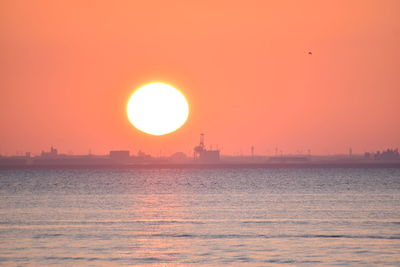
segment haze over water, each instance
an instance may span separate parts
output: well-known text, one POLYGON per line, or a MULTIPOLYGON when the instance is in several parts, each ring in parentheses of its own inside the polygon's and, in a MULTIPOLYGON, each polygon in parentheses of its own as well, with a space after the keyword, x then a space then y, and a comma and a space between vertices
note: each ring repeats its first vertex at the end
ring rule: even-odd
POLYGON ((219 169, 95 170, 0 170, 0 266, 115 266, 130 265, 183 266, 198 265, 219 266, 335 266, 340 265, 400 266, 400 169, 219 169))

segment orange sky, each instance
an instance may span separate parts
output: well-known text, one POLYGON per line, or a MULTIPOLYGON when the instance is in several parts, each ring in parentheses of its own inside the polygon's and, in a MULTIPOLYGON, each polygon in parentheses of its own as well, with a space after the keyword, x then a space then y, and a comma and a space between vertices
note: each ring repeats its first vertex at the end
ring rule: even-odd
POLYGON ((176 151, 190 153, 201 131, 206 134, 206 144, 221 147, 223 154, 250 154, 250 146, 255 145, 255 154, 272 154, 277 146, 284 154, 311 149, 313 154, 346 153, 350 146, 355 153, 400 146, 400 0, 322 1, 214 1, 173 1, 33 1, 3 0, 0 5, 0 153, 4 155, 30 151, 36 154, 54 144, 62 153, 105 153, 112 149, 128 149, 135 153, 140 149, 158 155, 168 155, 176 151), (152 136, 139 132, 128 122, 125 112, 126 101, 134 89, 141 84, 159 80, 172 84, 186 94, 191 106, 191 113, 185 126, 176 132, 165 136, 152 136))

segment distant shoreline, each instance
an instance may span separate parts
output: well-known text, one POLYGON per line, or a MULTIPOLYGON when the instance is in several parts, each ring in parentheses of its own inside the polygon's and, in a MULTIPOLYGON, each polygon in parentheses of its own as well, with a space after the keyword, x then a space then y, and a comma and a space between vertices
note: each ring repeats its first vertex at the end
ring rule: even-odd
POLYGON ((364 162, 339 162, 307 162, 295 163, 291 162, 285 163, 214 163, 210 164, 204 163, 158 163, 136 164, 59 164, 37 165, 0 165, 0 170, 6 170, 21 169, 25 170, 56 169, 255 169, 260 168, 265 169, 288 168, 400 168, 400 161, 364 162))

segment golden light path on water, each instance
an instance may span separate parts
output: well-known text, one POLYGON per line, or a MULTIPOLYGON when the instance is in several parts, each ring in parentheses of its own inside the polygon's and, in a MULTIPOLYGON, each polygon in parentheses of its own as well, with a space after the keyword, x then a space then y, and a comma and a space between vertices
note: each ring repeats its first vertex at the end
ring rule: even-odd
POLYGON ((316 169, 312 168, 246 169, 233 168, 153 169, 118 169, 38 169, 0 170, 0 266, 250 266, 372 266, 399 266, 400 198, 400 168, 336 168, 316 169))

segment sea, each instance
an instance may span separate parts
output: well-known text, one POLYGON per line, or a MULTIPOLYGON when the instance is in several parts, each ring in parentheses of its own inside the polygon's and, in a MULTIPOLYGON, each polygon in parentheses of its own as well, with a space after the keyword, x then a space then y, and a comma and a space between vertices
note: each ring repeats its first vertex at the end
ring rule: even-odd
POLYGON ((0 266, 400 266, 400 168, 254 168, 130 169, 89 169, 40 169, 0 170, 0 266))

